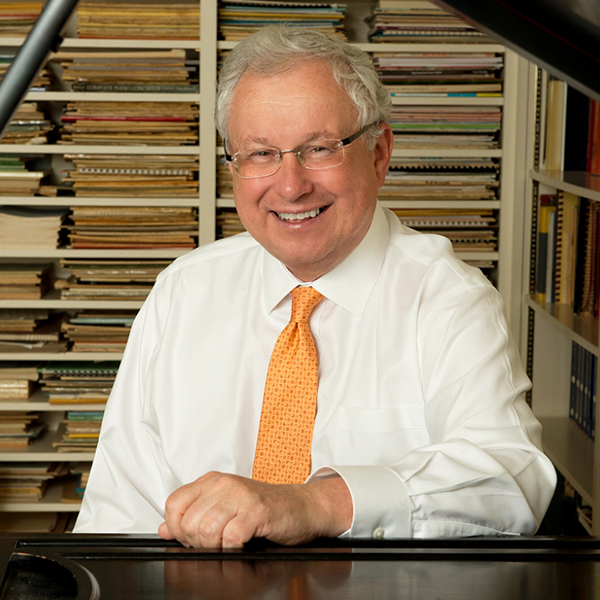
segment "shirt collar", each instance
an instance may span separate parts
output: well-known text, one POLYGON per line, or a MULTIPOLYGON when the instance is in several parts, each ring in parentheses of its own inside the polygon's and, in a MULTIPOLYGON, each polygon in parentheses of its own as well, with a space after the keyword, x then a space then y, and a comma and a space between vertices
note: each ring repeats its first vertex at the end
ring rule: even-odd
MULTIPOLYGON (((377 204, 371 226, 363 239, 350 255, 335 268, 310 284, 327 298, 357 316, 362 315, 381 269, 389 239, 389 223, 381 206, 377 204)), ((263 251, 264 258, 263 267, 264 280, 263 299, 265 309, 270 313, 296 286, 307 284, 298 280, 282 263, 267 252, 263 251)))

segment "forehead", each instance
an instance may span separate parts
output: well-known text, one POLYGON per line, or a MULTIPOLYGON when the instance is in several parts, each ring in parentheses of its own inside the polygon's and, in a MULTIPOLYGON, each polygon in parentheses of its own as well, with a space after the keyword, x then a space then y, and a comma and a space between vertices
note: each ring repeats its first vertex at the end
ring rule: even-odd
POLYGON ((327 64, 321 61, 310 61, 293 67, 286 72, 268 76, 255 73, 247 73, 240 80, 233 93, 229 122, 229 136, 233 141, 266 136, 271 138, 276 134, 283 136, 287 134, 291 136, 309 136, 316 133, 337 136, 344 130, 353 128, 356 123, 357 113, 356 108, 346 92, 340 88, 327 64))

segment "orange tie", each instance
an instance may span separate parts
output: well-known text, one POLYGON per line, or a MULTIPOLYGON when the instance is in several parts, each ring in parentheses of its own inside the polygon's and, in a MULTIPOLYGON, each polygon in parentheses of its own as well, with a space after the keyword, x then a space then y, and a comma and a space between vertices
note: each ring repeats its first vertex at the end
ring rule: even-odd
POLYGON ((312 437, 316 410, 318 383, 318 358, 308 323, 310 313, 323 296, 311 287, 296 287, 292 292, 292 312, 290 322, 281 333, 275 345, 269 366, 265 387, 252 479, 270 483, 303 483, 310 474, 312 437))

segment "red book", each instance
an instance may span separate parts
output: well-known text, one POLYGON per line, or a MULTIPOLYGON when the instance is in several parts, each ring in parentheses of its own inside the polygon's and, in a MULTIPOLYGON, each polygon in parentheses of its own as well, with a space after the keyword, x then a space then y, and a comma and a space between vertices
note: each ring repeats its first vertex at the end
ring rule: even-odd
POLYGON ((590 98, 589 124, 588 133, 587 166, 587 171, 592 174, 596 175, 600 175, 600 102, 590 98))

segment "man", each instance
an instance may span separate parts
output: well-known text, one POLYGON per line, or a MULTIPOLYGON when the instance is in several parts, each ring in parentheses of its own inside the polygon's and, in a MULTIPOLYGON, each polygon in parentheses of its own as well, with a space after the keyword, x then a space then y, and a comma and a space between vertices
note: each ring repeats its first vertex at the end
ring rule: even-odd
MULTIPOLYGON (((194 547, 238 547, 255 536, 290 545, 322 536, 389 538, 534 533, 555 489, 555 470, 540 449, 540 427, 522 397, 529 385, 509 333, 499 295, 479 271, 456 260, 447 239, 413 232, 377 204, 377 190, 383 184, 393 146, 389 117, 390 100, 364 52, 311 31, 276 27, 265 29, 238 45, 222 68, 216 115, 233 178, 237 210, 249 233, 194 250, 162 273, 137 318, 106 411, 99 443, 76 532, 152 532, 194 547), (319 294, 308 320, 318 361, 318 397, 309 442, 308 479, 276 484, 255 473, 262 458, 263 410, 271 400, 269 362, 278 337, 290 319, 292 293, 308 284, 319 294)), ((296 442, 296 434, 279 436, 285 444, 296 442)))

